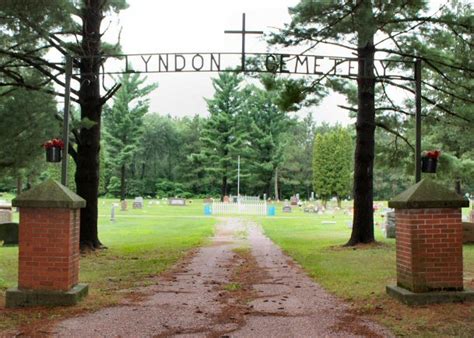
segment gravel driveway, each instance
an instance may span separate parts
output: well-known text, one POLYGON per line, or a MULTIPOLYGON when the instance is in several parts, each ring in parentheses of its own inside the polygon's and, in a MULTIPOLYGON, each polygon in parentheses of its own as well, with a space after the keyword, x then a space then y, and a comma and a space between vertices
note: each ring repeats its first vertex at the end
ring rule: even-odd
POLYGON ((335 337, 365 336, 378 337, 393 336, 387 329, 350 313, 348 306, 329 294, 309 278, 296 263, 282 253, 274 243, 263 235, 260 227, 246 220, 222 218, 217 227, 216 234, 209 245, 201 248, 192 257, 178 265, 172 272, 161 277, 156 285, 146 287, 139 290, 144 296, 125 301, 120 305, 60 322, 48 331, 55 336, 80 337, 280 337, 335 337))

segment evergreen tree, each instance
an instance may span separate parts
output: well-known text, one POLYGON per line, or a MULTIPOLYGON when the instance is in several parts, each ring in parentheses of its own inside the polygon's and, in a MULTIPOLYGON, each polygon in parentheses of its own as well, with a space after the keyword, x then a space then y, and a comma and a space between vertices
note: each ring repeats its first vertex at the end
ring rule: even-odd
POLYGON ((60 87, 66 85, 59 75, 65 69, 45 56, 52 50, 60 55, 78 55, 82 57, 75 60, 74 66, 79 69, 80 74, 72 76, 72 81, 80 84, 76 90, 74 85, 71 91, 71 101, 79 103, 81 110, 81 119, 92 123, 83 124, 75 134, 77 148, 71 146, 68 150, 76 163, 77 168, 75 178, 77 193, 86 200, 86 207, 81 210, 80 242, 82 247, 99 248, 101 244, 98 237, 97 223, 98 219, 99 161, 101 115, 103 106, 119 87, 114 85, 102 96, 99 72, 103 60, 101 55, 117 53, 118 44, 113 46, 102 42, 101 23, 107 13, 116 12, 127 7, 125 0, 49 0, 45 1, 3 1, 0 10, 1 17, 0 28, 3 32, 0 36, 0 79, 2 86, 20 87, 43 92, 58 96, 65 96, 61 89, 51 88, 46 85, 52 83, 60 87), (47 80, 40 82, 29 81, 18 71, 25 67, 44 76, 47 80))
POLYGON ((54 101, 50 95, 21 88, 19 88, 5 95, 1 95, 4 90, 0 91, 0 133, 2 136, 0 139, 0 172, 5 172, 5 170, 9 170, 13 172, 37 166, 39 161, 44 162, 44 150, 41 145, 46 141, 52 138, 58 137, 61 129, 60 124, 55 118, 57 111, 54 101))
POLYGON ((194 195, 207 194, 213 194, 213 188, 209 179, 206 175, 206 171, 204 158, 200 156, 201 152, 202 142, 200 138, 205 123, 204 119, 196 115, 191 119, 187 118, 183 120, 183 124, 180 132, 183 136, 183 147, 182 151, 183 155, 179 165, 179 170, 181 174, 181 178, 186 190, 194 195))
POLYGON ((313 190, 312 175, 313 142, 314 142, 316 127, 313 120, 313 114, 309 113, 304 119, 296 121, 282 136, 285 140, 284 145, 282 164, 279 171, 279 178, 281 182, 280 186, 283 195, 288 196, 299 193, 309 199, 313 190))
POLYGON ((326 204, 327 200, 334 196, 338 199, 339 206, 342 199, 350 194, 351 190, 352 166, 352 141, 349 132, 345 128, 337 127, 326 133, 316 135, 313 150, 313 186, 318 197, 326 204))
POLYGON ((206 164, 206 171, 211 175, 220 181, 220 190, 221 198, 229 194, 230 190, 229 184, 234 176, 235 170, 235 164, 242 146, 245 144, 241 126, 237 122, 242 110, 242 98, 240 90, 241 77, 233 72, 222 72, 217 78, 213 79, 213 85, 215 93, 212 99, 206 99, 210 116, 203 128, 201 136, 202 148, 201 154, 206 164))
MULTIPOLYGON (((445 88, 451 86, 465 86, 461 78, 451 78, 443 75, 444 67, 472 73, 472 69, 454 60, 446 60, 432 53, 428 55, 422 53, 426 38, 436 30, 445 31, 460 41, 467 41, 466 37, 472 37, 472 11, 468 10, 462 17, 456 17, 451 7, 456 7, 458 2, 446 3, 432 13, 428 12, 427 1, 408 2, 404 1, 376 2, 365 0, 344 3, 303 0, 290 11, 293 20, 281 33, 274 36, 271 42, 286 45, 295 45, 309 42, 312 49, 322 43, 342 47, 354 52, 358 58, 357 92, 355 96, 350 90, 348 97, 356 106, 347 107, 357 113, 354 182, 354 206, 355 210, 351 237, 347 245, 374 242, 373 217, 373 167, 375 151, 374 144, 374 133, 376 125, 397 136, 401 136, 397 129, 376 119, 376 113, 391 112, 406 113, 406 111, 394 105, 385 87, 387 85, 398 87, 413 93, 413 89, 386 79, 380 80, 381 92, 385 100, 376 100, 376 75, 374 69, 375 52, 382 52, 395 60, 406 61, 421 57, 432 71, 441 75, 445 88), (375 102, 383 102, 387 100, 391 105, 375 107, 375 102)), ((428 96, 423 95, 423 102, 433 105, 434 110, 444 115, 451 115, 472 123, 472 119, 464 117, 428 96)), ((336 90, 346 93, 347 83, 338 81, 330 81, 336 90)), ((403 68, 403 63, 393 63, 390 68, 403 68)), ((453 92, 448 91, 450 98, 458 96, 453 92)), ((469 102, 468 98, 462 95, 462 101, 469 102)), ((429 87, 434 85, 428 80, 429 87)), ((405 68, 412 67, 411 62, 405 68)))
POLYGON ((245 112, 247 115, 250 151, 247 158, 250 160, 249 168, 251 176, 250 183, 257 195, 264 193, 271 197, 273 188, 276 187, 274 194, 275 198, 279 200, 278 191, 278 169, 281 167, 283 159, 283 152, 285 144, 283 135, 293 123, 286 112, 282 111, 275 102, 275 92, 269 90, 261 89, 253 85, 245 88, 244 92, 245 102, 245 112))
POLYGON ((143 132, 143 117, 148 112, 149 102, 145 97, 158 86, 152 85, 143 86, 146 78, 137 73, 130 74, 126 73, 121 76, 118 80, 121 84, 121 88, 117 91, 112 107, 106 109, 104 116, 105 138, 109 160, 112 169, 116 171, 120 181, 120 196, 121 200, 125 199, 127 195, 126 184, 127 165, 130 165, 133 158, 137 151, 143 132))

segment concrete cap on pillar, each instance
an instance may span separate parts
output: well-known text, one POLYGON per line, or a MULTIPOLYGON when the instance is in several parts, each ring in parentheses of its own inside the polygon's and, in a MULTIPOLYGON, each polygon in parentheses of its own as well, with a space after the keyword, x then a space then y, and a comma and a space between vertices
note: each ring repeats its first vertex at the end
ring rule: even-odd
POLYGON ((12 205, 16 207, 39 208, 58 208, 73 209, 84 208, 86 205, 86 201, 82 198, 55 180, 50 179, 33 188, 20 194, 19 196, 12 200, 12 205))
POLYGON ((387 205, 391 208, 402 209, 440 208, 455 208, 468 207, 470 201, 441 185, 429 178, 425 178, 390 200, 387 205))

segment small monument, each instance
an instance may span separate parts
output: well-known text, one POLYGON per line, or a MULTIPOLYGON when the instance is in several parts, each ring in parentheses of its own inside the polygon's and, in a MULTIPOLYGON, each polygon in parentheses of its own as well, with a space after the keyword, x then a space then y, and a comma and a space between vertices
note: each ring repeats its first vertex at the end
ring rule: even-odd
POLYGON ((228 197, 227 195, 223 197, 223 202, 225 203, 229 203, 230 201, 229 195, 228 197))
POLYGON ((171 206, 186 206, 186 200, 183 198, 169 198, 168 200, 168 204, 171 206))
POLYGON ((385 237, 388 238, 396 238, 396 227, 395 212, 393 211, 387 211, 385 215, 385 222, 384 227, 385 237))
POLYGON ((118 205, 117 204, 113 203, 111 207, 111 217, 110 219, 113 223, 115 220, 115 209, 118 205))
POLYGON ((292 211, 292 209, 290 205, 285 205, 284 207, 283 205, 282 212, 287 213, 291 213, 292 211))
POLYGON ((5 201, 1 201, 0 204, 0 224, 3 223, 11 223, 12 221, 12 208, 11 204, 10 204, 5 201))
POLYGON ((298 205, 299 200, 298 199, 296 196, 292 196, 290 199, 290 205, 296 205, 294 206, 298 205))
POLYGON ((144 202, 143 201, 143 197, 136 197, 134 200, 133 205, 133 209, 142 209, 143 207, 144 202))
POLYGON ((0 241, 3 241, 3 245, 17 245, 19 242, 19 225, 20 224, 11 222, 12 223, 0 223, 0 241))
POLYGON ((128 204, 126 200, 122 200, 120 203, 121 207, 121 211, 127 211, 128 205, 128 204))

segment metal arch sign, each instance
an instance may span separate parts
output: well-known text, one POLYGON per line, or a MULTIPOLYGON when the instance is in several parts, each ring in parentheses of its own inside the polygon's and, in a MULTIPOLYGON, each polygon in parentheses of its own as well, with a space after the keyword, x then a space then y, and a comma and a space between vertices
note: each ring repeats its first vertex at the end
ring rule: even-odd
MULTIPOLYGON (((102 56, 102 62, 100 74, 147 73, 173 73, 242 71, 242 65, 238 66, 243 56, 239 53, 232 53, 209 52, 205 53, 165 53, 112 55, 102 56)), ((361 74, 358 74, 360 63, 365 61, 358 58, 350 58, 302 54, 258 53, 245 53, 245 62, 244 73, 262 72, 284 74, 334 76, 356 79, 361 74)), ((398 63, 408 63, 403 61, 376 59, 373 62, 374 76, 383 79, 413 80, 415 79, 393 68, 398 63)))
MULTIPOLYGON (((242 28, 238 30, 225 30, 225 34, 240 34, 242 39, 240 53, 209 52, 189 53, 161 53, 139 54, 123 54, 94 56, 90 58, 97 58, 101 65, 100 75, 108 75, 128 73, 159 73, 218 72, 228 71, 253 73, 258 72, 305 75, 336 76, 355 79, 360 76, 365 77, 374 76, 380 79, 388 79, 413 81, 414 77, 408 77, 394 66, 398 63, 413 64, 413 61, 402 61, 378 59, 369 61, 373 63, 374 74, 359 74, 358 67, 369 68, 364 65, 365 60, 353 57, 341 57, 303 54, 271 53, 250 53, 246 51, 246 36, 250 34, 261 35, 263 31, 246 30, 246 15, 242 13, 242 28), (240 63, 240 67, 236 66, 240 63)), ((76 56, 75 59, 80 59, 84 56, 76 56)))
MULTIPOLYGON (((200 72, 222 72, 227 71, 252 73, 263 72, 279 74, 291 74, 326 77, 334 76, 352 79, 368 77, 379 79, 387 79, 415 81, 415 113, 416 135, 415 160, 415 181, 418 182, 421 178, 421 60, 398 60, 380 59, 368 60, 351 57, 338 57, 302 54, 262 53, 248 53, 245 48, 246 34, 263 34, 263 31, 256 31, 246 30, 245 12, 242 16, 242 30, 228 30, 223 33, 240 34, 242 38, 241 53, 206 52, 200 53, 164 53, 105 55, 87 56, 100 62, 100 75, 108 75, 130 73, 177 73, 200 72), (392 67, 399 63, 414 65, 414 74, 410 77, 396 67, 392 67), (363 70, 372 68, 374 73, 366 74, 363 70), (365 67, 369 61, 372 67, 365 67), (359 67, 364 69, 359 73, 359 67), (240 67, 235 66, 240 62, 240 67)), ((73 65, 75 60, 79 60, 87 57, 66 55, 65 76, 65 91, 64 112, 63 137, 67 150, 69 139, 70 82, 74 72, 73 65)), ((67 176, 67 156, 63 156, 61 183, 66 186, 67 176)), ((94 77, 98 74, 88 74, 94 77)))

